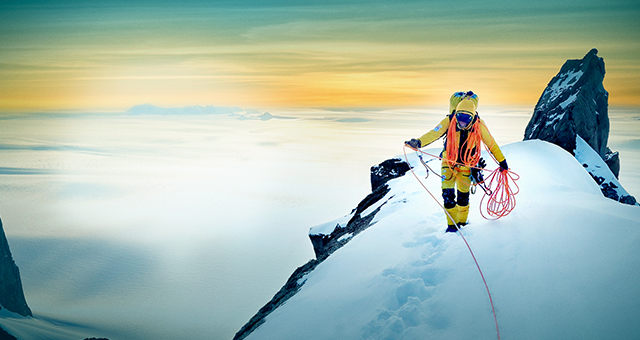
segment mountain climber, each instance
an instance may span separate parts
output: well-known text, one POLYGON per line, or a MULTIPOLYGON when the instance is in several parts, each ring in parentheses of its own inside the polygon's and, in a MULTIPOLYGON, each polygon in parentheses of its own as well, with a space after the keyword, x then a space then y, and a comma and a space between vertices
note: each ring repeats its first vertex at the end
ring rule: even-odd
POLYGON ((447 232, 456 232, 458 228, 466 225, 469 211, 469 195, 472 171, 477 172, 486 164, 480 156, 481 140, 499 163, 500 171, 508 171, 508 166, 506 160, 483 120, 479 117, 476 111, 478 103, 478 96, 471 91, 466 92, 457 92, 451 95, 449 113, 436 127, 419 138, 414 138, 404 143, 413 148, 418 149, 428 145, 445 135, 444 148, 441 154, 442 160, 442 194, 445 208, 447 212, 447 232))

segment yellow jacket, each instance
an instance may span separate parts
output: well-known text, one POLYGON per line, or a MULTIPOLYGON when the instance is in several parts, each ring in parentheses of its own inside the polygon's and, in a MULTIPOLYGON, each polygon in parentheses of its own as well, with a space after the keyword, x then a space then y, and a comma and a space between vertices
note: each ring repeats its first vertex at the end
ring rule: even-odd
MULTIPOLYGON (((476 115, 476 121, 472 124, 480 124, 479 126, 480 136, 482 141, 488 148, 498 162, 502 162, 505 158, 498 145, 490 133, 486 125, 482 119, 476 115)), ((451 120, 451 115, 448 115, 433 129, 419 138, 422 147, 429 145, 446 134, 449 128, 451 120)), ((459 139, 461 138, 461 131, 456 129, 455 137, 459 139)), ((442 152, 444 163, 446 160, 446 152, 442 152)), ((455 129, 457 127, 453 126, 451 127, 455 129)), ((476 150, 479 152, 482 150, 476 150)), ((446 149, 446 142, 445 147, 446 149)))

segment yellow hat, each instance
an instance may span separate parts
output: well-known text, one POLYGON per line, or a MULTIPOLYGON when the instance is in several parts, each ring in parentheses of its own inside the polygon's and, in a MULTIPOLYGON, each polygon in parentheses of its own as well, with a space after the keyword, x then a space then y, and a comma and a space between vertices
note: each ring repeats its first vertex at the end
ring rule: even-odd
POLYGON ((468 98, 462 99, 456 108, 456 112, 466 112, 474 116, 476 112, 476 103, 468 98))

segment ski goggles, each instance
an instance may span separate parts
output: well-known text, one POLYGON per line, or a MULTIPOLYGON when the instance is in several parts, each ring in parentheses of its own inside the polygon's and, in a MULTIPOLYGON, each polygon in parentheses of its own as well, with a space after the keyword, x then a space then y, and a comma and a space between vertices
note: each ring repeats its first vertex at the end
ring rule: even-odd
POLYGON ((467 91, 469 92, 457 92, 454 94, 456 97, 467 98, 477 98, 477 94, 471 91, 467 91))
POLYGON ((473 120, 474 116, 473 114, 467 111, 457 111, 456 114, 456 119, 458 126, 462 129, 466 129, 470 125, 473 120))

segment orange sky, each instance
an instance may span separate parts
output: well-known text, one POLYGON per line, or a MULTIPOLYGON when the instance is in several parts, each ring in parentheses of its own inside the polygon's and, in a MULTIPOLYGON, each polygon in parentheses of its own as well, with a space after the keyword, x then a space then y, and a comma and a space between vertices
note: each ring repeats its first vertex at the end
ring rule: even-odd
POLYGON ((70 0, 66 1, 32 1, 0 4, 0 112, 61 111, 121 111, 138 104, 148 103, 159 106, 212 105, 250 108, 307 107, 365 107, 372 108, 442 106, 454 91, 473 90, 480 95, 482 105, 534 105, 547 84, 566 60, 582 58, 591 48, 597 48, 606 65, 605 87, 610 93, 610 106, 640 106, 640 4, 627 1, 583 1, 579 8, 564 0, 540 4, 516 1, 506 4, 497 0, 482 2, 456 2, 456 12, 448 1, 396 1, 356 0, 319 2, 278 0, 266 5, 257 0, 219 1, 187 1, 175 6, 168 2, 113 2, 98 6, 88 1, 70 0))

